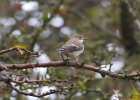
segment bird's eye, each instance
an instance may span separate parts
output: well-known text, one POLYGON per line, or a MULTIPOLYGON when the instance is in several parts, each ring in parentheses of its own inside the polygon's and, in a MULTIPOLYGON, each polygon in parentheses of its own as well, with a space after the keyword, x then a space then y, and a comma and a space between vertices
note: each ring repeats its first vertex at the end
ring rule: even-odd
POLYGON ((82 37, 79 37, 80 40, 82 37))

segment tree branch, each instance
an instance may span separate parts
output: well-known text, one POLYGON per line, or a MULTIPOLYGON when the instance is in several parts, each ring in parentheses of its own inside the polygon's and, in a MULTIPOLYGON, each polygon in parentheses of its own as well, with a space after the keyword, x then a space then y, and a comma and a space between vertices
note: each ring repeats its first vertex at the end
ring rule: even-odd
POLYGON ((46 96, 52 94, 60 92, 58 93, 62 94, 66 94, 69 92, 66 90, 71 90, 73 86, 72 86, 67 89, 63 88, 64 87, 59 87, 57 90, 51 89, 49 91, 43 92, 45 93, 38 95, 40 94, 36 94, 32 92, 22 91, 13 86, 9 81, 8 86, 9 86, 14 90, 20 94, 21 94, 25 95, 28 96, 26 95, 36 97, 41 97, 46 96))
MULTIPOLYGON (((10 78, 12 77, 5 77, 0 74, 0 81, 2 81, 6 83, 5 85, 7 85, 14 90, 20 94, 22 94, 26 96, 28 95, 29 96, 37 97, 41 97, 56 93, 64 94, 64 95, 68 94, 71 89, 73 88, 73 84, 70 85, 66 87, 62 87, 62 86, 57 87, 57 89, 51 89, 48 91, 43 91, 45 92, 41 94, 37 94, 33 92, 29 92, 20 90, 17 88, 13 86, 11 82, 22 84, 22 83, 26 83, 30 82, 31 83, 36 82, 37 84, 37 81, 27 81, 29 82, 25 81, 27 82, 18 81, 14 81, 10 78)), ((62 80, 56 80, 56 82, 70 82, 71 84, 72 80, 73 77, 70 77, 70 78, 64 81, 62 80)), ((41 80, 40 82, 42 82, 41 80)))
POLYGON ((63 66, 67 67, 65 66, 70 67, 74 67, 78 68, 85 69, 99 73, 105 75, 109 76, 113 78, 125 79, 138 80, 140 79, 140 77, 139 79, 140 75, 138 71, 136 74, 117 73, 103 70, 99 67, 96 67, 92 65, 89 65, 80 63, 70 62, 66 63, 62 61, 50 61, 52 62, 40 63, 34 63, 18 64, 6 64, 4 65, 8 67, 6 68, 13 69, 22 69, 33 68, 32 66, 36 67, 34 68, 41 67, 65 67, 63 66))
MULTIPOLYGON (((106 71, 102 70, 102 67, 96 67, 92 65, 88 65, 83 63, 67 62, 59 61, 54 61, 43 63, 38 63, 40 62, 34 63, 30 63, 32 62, 26 61, 29 63, 21 64, 5 64, 1 62, 0 63, 0 72, 1 70, 14 69, 26 69, 30 68, 45 67, 63 67, 65 66, 70 67, 74 67, 78 68, 85 69, 99 73, 104 76, 106 75, 111 77, 115 80, 116 78, 121 79, 127 79, 131 80, 140 81, 140 73, 138 70, 136 74, 127 74, 127 71, 126 71, 123 73, 117 73, 109 71, 106 71)), ((2 81, 6 83, 5 86, 7 85, 20 94, 31 96, 37 97, 41 97, 56 93, 64 94, 64 95, 69 93, 69 91, 73 88, 73 84, 70 84, 72 85, 66 87, 62 86, 57 87, 57 89, 50 89, 50 90, 46 92, 46 91, 42 94, 37 94, 33 92, 29 92, 20 90, 16 88, 16 87, 11 84, 12 82, 15 83, 19 84, 28 83, 34 83, 38 84, 42 82, 53 83, 57 82, 60 83, 73 83, 74 81, 77 77, 74 77, 72 76, 66 79, 60 79, 44 80, 42 76, 42 80, 34 79, 36 80, 15 80, 17 79, 16 77, 19 76, 21 77, 23 75, 19 75, 17 74, 14 81, 11 76, 15 74, 9 73, 11 74, 5 73, 4 76, 1 72, 0 75, 0 81, 2 81)), ((17 56, 22 56, 23 60, 24 59, 30 60, 28 59, 34 57, 38 57, 39 55, 39 53, 29 51, 29 50, 23 48, 16 46, 18 47, 14 47, 4 50, 0 51, 0 55, 6 53, 17 50, 19 52, 15 54, 19 55, 17 56), (26 52, 27 54, 28 52, 29 56, 25 57, 26 52), (31 57, 30 55, 31 53, 31 57)), ((111 63, 110 66, 112 65, 111 63)), ((110 68, 111 70, 111 67, 110 68)))
POLYGON ((123 39, 122 43, 124 44, 125 48, 129 53, 129 55, 134 54, 139 54, 140 52, 140 46, 136 40, 135 38, 134 29, 134 19, 132 15, 129 10, 128 4, 124 1, 121 1, 120 8, 121 6, 121 16, 120 14, 121 21, 120 28, 121 26, 121 31, 122 41, 123 39))

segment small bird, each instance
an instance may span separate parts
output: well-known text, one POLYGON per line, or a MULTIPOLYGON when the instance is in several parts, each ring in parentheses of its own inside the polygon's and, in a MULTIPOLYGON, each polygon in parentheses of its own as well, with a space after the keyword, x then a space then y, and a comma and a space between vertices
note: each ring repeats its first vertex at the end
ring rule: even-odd
POLYGON ((66 60, 69 60, 69 57, 74 57, 74 59, 84 51, 84 43, 83 45, 84 40, 85 40, 87 39, 82 36, 78 34, 76 34, 72 36, 69 41, 66 42, 61 48, 57 49, 58 53, 61 54, 63 60, 65 60, 64 58, 68 58, 66 60))

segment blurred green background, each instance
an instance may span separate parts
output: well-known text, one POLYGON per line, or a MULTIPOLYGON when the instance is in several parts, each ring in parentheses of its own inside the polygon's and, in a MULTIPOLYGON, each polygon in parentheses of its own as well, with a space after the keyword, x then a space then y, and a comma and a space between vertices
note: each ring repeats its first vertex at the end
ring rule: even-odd
MULTIPOLYGON (((42 55, 39 57, 30 59, 30 62, 39 62, 58 61, 62 60, 61 56, 57 54, 56 49, 61 47, 72 35, 77 33, 82 35, 88 39, 84 42, 85 46, 85 50, 78 58, 79 62, 84 62, 84 63, 93 65, 97 67, 102 67, 111 63, 113 64, 111 71, 116 72, 121 72, 128 69, 128 73, 132 73, 140 68, 140 48, 139 44, 140 40, 140 32, 139 34, 140 26, 140 16, 139 12, 140 8, 140 0, 0 0, 0 51, 14 46, 20 46, 28 49, 32 51, 39 51, 42 55)), ((52 94, 54 95, 47 96, 40 98, 25 96, 17 93, 9 89, 0 93, 0 100, 47 100, 68 100, 119 100, 115 96, 113 90, 119 90, 119 93, 122 97, 127 98, 131 95, 132 87, 128 80, 122 80, 118 79, 114 80, 110 77, 107 76, 103 79, 100 74, 87 70, 77 68, 73 69, 66 67, 61 68, 45 68, 29 69, 17 71, 18 70, 12 70, 12 73, 18 74, 19 73, 26 74, 34 76, 45 77, 45 79, 65 79, 72 75, 78 76, 78 80, 74 84, 74 88, 66 95, 52 94), (74 74, 73 75, 72 70, 74 70, 74 74)), ((36 88, 33 86, 37 84, 13 84, 18 88, 22 90, 31 91, 41 93, 55 87, 57 84, 42 83, 39 87, 36 88)), ((3 62, 7 64, 16 63, 25 63, 25 61, 16 55, 17 54, 12 52, 0 55, 0 62, 3 62)), ((140 85, 139 82, 133 82, 134 85, 138 90, 140 85)), ((108 70, 109 66, 103 69, 108 70)), ((31 77, 26 77, 27 79, 31 79, 31 77)), ((63 86, 67 86, 67 84, 63 84, 63 86)))

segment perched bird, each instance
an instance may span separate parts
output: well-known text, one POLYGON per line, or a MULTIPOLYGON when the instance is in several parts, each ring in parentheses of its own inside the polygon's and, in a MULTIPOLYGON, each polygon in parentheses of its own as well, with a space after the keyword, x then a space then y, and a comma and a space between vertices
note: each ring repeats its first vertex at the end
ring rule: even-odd
POLYGON ((64 61, 65 59, 64 58, 66 58, 68 59, 65 60, 70 60, 69 59, 69 57, 74 57, 74 59, 84 51, 84 46, 83 41, 87 39, 82 36, 78 34, 76 34, 72 36, 69 41, 66 42, 61 48, 57 49, 58 53, 61 54, 62 57, 64 61), (63 56, 65 57, 63 58, 63 56))

